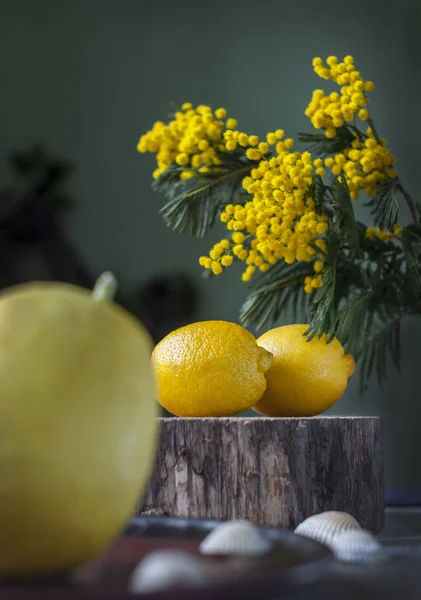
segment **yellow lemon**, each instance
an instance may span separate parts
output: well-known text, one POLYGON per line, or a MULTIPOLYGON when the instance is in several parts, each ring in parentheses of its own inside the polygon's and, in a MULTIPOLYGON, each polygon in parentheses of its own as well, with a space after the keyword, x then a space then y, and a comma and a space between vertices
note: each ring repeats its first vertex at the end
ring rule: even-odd
POLYGON ((264 372, 269 368, 272 358, 269 352, 257 346, 254 336, 242 327, 234 323, 214 320, 194 323, 173 331, 157 344, 152 355, 152 363, 156 375, 158 399, 162 406, 175 415, 186 417, 206 417, 231 416, 247 410, 261 397, 266 387, 264 372))
POLYGON ((120 532, 136 507, 153 465, 157 436, 157 405, 154 399, 154 382, 150 364, 151 340, 141 324, 123 309, 111 302, 95 299, 87 290, 62 283, 32 283, 10 288, 0 296, 0 576, 32 575, 67 570, 88 561, 105 548, 120 532))
POLYGON ((303 335, 309 325, 295 324, 272 329, 258 338, 257 343, 273 354, 273 364, 266 374, 267 386, 265 393, 253 409, 265 415, 275 417, 312 416, 323 412, 340 399, 346 389, 349 377, 353 374, 356 365, 352 356, 344 354, 344 350, 337 338, 327 345, 327 336, 309 341, 303 335))

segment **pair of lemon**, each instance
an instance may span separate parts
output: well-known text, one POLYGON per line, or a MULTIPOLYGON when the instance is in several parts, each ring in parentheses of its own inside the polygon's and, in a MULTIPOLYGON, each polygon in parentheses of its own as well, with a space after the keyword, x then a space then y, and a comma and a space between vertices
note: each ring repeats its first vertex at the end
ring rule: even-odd
POLYGON ((273 417, 312 416, 325 411, 341 397, 355 368, 355 360, 346 353, 337 338, 328 344, 326 336, 316 337, 310 341, 303 335, 309 326, 301 324, 289 325, 270 330, 256 340, 251 333, 235 323, 220 321, 204 321, 185 326, 169 334, 155 347, 152 358, 157 384, 159 402, 171 413, 184 417, 213 417, 232 416, 252 408, 260 413, 273 417))

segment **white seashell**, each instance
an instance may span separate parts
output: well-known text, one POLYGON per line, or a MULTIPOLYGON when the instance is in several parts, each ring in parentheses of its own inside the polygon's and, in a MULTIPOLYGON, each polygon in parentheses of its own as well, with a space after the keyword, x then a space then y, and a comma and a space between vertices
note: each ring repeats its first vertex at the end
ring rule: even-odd
POLYGON ((339 533, 332 540, 330 547, 338 560, 345 562, 359 563, 378 562, 385 559, 386 553, 384 549, 369 531, 361 530, 350 530, 339 533))
POLYGON ((272 544, 259 529, 247 521, 243 520, 225 522, 217 527, 202 541, 200 548, 201 554, 214 555, 230 555, 257 556, 266 554, 270 552, 272 548, 272 544))
POLYGON ((174 587, 199 586, 205 584, 210 578, 210 569, 197 558, 181 550, 158 550, 150 553, 139 563, 132 573, 129 584, 130 591, 134 593, 145 592, 151 592, 174 587))
POLYGON ((347 513, 336 511, 328 511, 308 517, 296 528, 294 533, 317 541, 329 547, 334 537, 341 532, 351 530, 360 530, 361 528, 357 520, 347 513))

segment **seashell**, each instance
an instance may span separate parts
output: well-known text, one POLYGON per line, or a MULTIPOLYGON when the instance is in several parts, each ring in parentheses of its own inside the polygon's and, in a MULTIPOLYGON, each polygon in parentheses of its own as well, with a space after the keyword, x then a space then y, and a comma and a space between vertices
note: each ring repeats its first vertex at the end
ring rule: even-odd
POLYGON ((200 545, 200 550, 202 554, 228 556, 228 555, 257 556, 263 555, 268 553, 272 550, 272 545, 259 528, 244 520, 228 521, 220 525, 210 532, 200 545))
POLYGON ((386 558, 386 553, 384 549, 370 532, 361 529, 359 530, 348 530, 337 534, 331 542, 330 547, 337 559, 343 562, 361 563, 376 562, 380 562, 386 558))
POLYGON ((129 588, 132 593, 147 592, 152 592, 173 587, 180 587, 199 586, 204 584, 210 579, 211 569, 200 560, 184 551, 178 550, 158 550, 150 553, 137 565, 132 573, 129 584, 129 588))
POLYGON ((344 531, 353 530, 360 530, 361 528, 357 520, 347 513, 336 511, 328 511, 308 517, 296 528, 294 533, 317 541, 329 547, 335 536, 344 531))

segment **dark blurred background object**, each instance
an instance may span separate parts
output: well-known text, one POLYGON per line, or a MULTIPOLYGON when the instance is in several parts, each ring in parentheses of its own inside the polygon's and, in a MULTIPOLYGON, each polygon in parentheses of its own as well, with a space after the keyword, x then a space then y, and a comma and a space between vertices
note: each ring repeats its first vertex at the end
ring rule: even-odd
POLYGON ((170 332, 177 328, 194 320, 198 304, 198 291, 192 280, 186 274, 180 273, 156 276, 145 283, 138 292, 139 317, 150 332, 155 342, 159 341, 170 332))
POLYGON ((27 152, 12 152, 8 161, 12 169, 14 178, 13 184, 0 192, 0 287, 2 288, 25 281, 25 277, 19 268, 27 253, 39 252, 46 268, 46 275, 38 274, 38 278, 63 281, 85 287, 91 287, 94 279, 86 265, 73 245, 66 236, 61 217, 63 212, 73 207, 72 200, 61 190, 72 170, 72 166, 64 161, 50 158, 42 147, 37 146, 27 152))
MULTIPOLYGON (((62 190, 74 168, 63 160, 50 157, 42 146, 36 146, 27 152, 13 152, 8 160, 13 173, 13 184, 0 191, 0 289, 28 280, 22 265, 28 253, 33 259, 34 253, 38 253, 43 265, 33 268, 30 279, 62 281, 90 289, 99 273, 94 275, 66 233, 63 215, 65 211, 75 208, 75 202, 62 190)), ((198 302, 198 291, 188 275, 180 272, 153 276, 136 288, 131 295, 119 290, 118 301, 134 314, 140 318, 156 343, 172 330, 191 321, 194 317, 198 302)))

